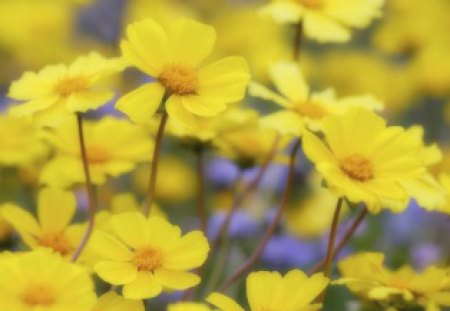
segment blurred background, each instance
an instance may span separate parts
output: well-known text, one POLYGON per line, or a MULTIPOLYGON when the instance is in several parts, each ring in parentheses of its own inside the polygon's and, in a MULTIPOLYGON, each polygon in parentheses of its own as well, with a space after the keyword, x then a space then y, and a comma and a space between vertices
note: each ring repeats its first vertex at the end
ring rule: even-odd
MULTIPOLYGON (((290 59, 294 29, 276 24, 258 14, 258 10, 266 1, 232 0, 0 0, 0 108, 4 112, 10 103, 6 95, 10 83, 21 76, 23 72, 38 70, 45 65, 70 62, 76 57, 94 50, 111 57, 121 55, 118 46, 126 27, 130 22, 150 17, 167 26, 176 18, 188 16, 213 25, 218 33, 214 56, 239 55, 246 57, 250 65, 253 80, 267 83, 267 66, 275 61, 290 59)), ((344 44, 319 44, 305 38, 301 53, 301 67, 313 89, 335 88, 338 95, 372 94, 385 103, 384 114, 392 124, 409 125, 423 125, 427 143, 438 142, 444 157, 432 169, 450 196, 450 35, 450 0, 415 1, 405 0, 388 0, 382 17, 378 19, 366 31, 354 31, 352 41, 344 44)), ((306 270, 322 259, 325 253, 327 234, 336 200, 320 187, 320 180, 311 170, 311 166, 303 156, 298 161, 294 193, 282 225, 269 243, 256 269, 276 269, 282 271, 298 267, 306 270)), ((412 201, 407 211, 399 215, 387 211, 368 217, 341 256, 354 251, 379 251, 387 254, 388 264, 394 268, 408 263, 419 269, 431 264, 449 264, 450 255, 450 221, 448 215, 425 211, 412 201)), ((280 160, 272 165, 257 190, 242 203, 230 225, 226 259, 219 274, 211 264, 206 269, 212 277, 200 292, 207 293, 252 252, 259 238, 274 214, 287 174, 286 161, 280 160)), ((198 227, 195 207, 196 189, 195 157, 183 139, 172 136, 165 138, 157 190, 158 203, 172 221, 187 230, 198 227)), ((225 153, 213 149, 208 152, 206 169, 207 205, 210 212, 209 233, 215 235, 231 205, 235 187, 242 187, 256 175, 260 167, 241 166, 225 153)), ((15 201, 33 210, 36 192, 39 187, 38 176, 44 160, 39 160, 31 165, 14 165, 2 163, 0 158, 0 202, 15 201)), ((150 167, 142 164, 138 169, 97 188, 98 199, 103 208, 108 208, 116 198, 114 194, 130 192, 139 203, 145 195, 150 167)), ((111 83, 119 95, 135 87, 143 78, 132 68, 111 83)), ((330 310, 351 310, 352 298, 345 288, 331 288, 330 310)), ((3 249, 20 248, 10 227, 0 219, 0 238, 3 249)), ((113 102, 89 115, 93 120, 107 114, 121 115, 113 109, 113 102)), ((249 97, 243 104, 263 112, 274 108, 249 97)), ((353 207, 347 209, 341 232, 356 213, 353 207)), ((0 155, 2 151, 2 142, 10 133, 0 123, 0 155)), ((81 215, 86 204, 82 186, 78 192, 81 215)), ((242 296, 244 291, 238 285, 234 290, 242 296)), ((251 140, 252 145, 265 143, 251 140)))

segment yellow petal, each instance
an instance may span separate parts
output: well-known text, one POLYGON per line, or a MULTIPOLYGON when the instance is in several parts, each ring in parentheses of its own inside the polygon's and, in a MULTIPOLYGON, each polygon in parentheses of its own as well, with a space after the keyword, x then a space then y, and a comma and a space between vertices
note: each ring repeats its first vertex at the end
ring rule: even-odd
POLYGON ((8 204, 3 205, 1 210, 1 214, 4 219, 8 222, 21 234, 31 234, 37 236, 41 230, 35 218, 28 212, 22 208, 12 204, 6 203, 8 204))
POLYGON ((165 104, 166 108, 166 109, 170 117, 173 121, 188 125, 194 125, 194 127, 197 123, 197 117, 195 116, 190 112, 186 109, 184 107, 182 103, 182 96, 173 95, 169 97, 165 104))
POLYGON ((269 16, 275 21, 279 23, 298 24, 302 17, 304 10, 302 6, 298 4, 293 1, 272 1, 271 3, 265 6, 260 10, 260 14, 265 16, 269 16))
POLYGON ((318 11, 318 13, 309 11, 305 17, 303 22, 304 24, 304 31, 306 35, 311 38, 315 39, 320 42, 345 42, 350 40, 350 30, 338 22, 331 18, 326 16, 318 11))
POLYGON ((162 292, 162 286, 154 276, 149 272, 145 272, 143 271, 138 273, 136 277, 131 283, 124 285, 123 290, 123 294, 125 298, 132 299, 145 299, 154 297, 158 295, 162 292))
POLYGON ((59 97, 53 96, 45 96, 43 97, 39 97, 23 103, 12 106, 9 110, 9 112, 11 115, 19 117, 33 115, 33 113, 43 110, 55 104, 59 97))
POLYGON ((181 102, 184 108, 191 113, 198 116, 205 117, 211 117, 216 115, 222 112, 226 109, 226 105, 221 101, 217 99, 195 95, 191 95, 187 96, 181 96, 181 102))
POLYGON ((288 100, 277 94, 271 90, 260 84, 255 82, 250 82, 249 87, 249 94, 254 97, 258 97, 263 99, 266 100, 271 101, 283 107, 287 108, 291 108, 294 106, 288 100))
POLYGON ((8 93, 8 97, 18 100, 29 100, 35 98, 41 98, 51 93, 52 89, 52 84, 48 81, 40 77, 35 73, 31 72, 27 72, 18 80, 14 81, 11 85, 8 93))
POLYGON ((115 237, 105 232, 98 230, 96 230, 93 234, 89 242, 90 248, 102 258, 109 260, 128 261, 132 259, 132 254, 130 250, 121 242, 115 237))
POLYGON ((72 94, 69 98, 67 102, 67 109, 72 112, 85 112, 90 109, 95 109, 105 104, 109 101, 114 97, 114 93, 109 91, 99 92, 94 92, 90 91, 88 92, 83 92, 72 94))
POLYGON ((195 274, 187 272, 176 271, 164 269, 156 269, 154 275, 157 280, 165 287, 170 289, 181 290, 189 288, 199 284, 201 280, 200 277, 195 274))
POLYGON ((171 36, 172 35, 170 44, 172 53, 172 61, 176 63, 180 63, 188 66, 195 67, 210 54, 216 39, 216 34, 214 29, 210 26, 188 19, 184 19, 179 21, 178 21, 172 30, 171 36))
POLYGON ((94 270, 102 280, 114 285, 118 285, 127 284, 135 280, 138 273, 137 268, 129 262, 107 261, 101 261, 95 265, 94 270))
POLYGON ((164 265, 165 268, 175 270, 188 270, 199 266, 204 263, 207 257, 209 251, 209 247, 208 242, 206 238, 202 232, 198 231, 192 231, 182 237, 168 252, 164 265))
POLYGON ((201 96, 203 96, 220 99, 222 101, 228 103, 239 101, 245 96, 245 90, 250 78, 248 65, 245 59, 241 57, 227 57, 202 68, 198 73, 198 89, 197 93, 201 96))
POLYGON ((269 114, 261 118, 261 125, 275 130, 279 133, 283 135, 290 135, 298 137, 302 134, 304 128, 304 124, 301 118, 298 113, 291 111, 287 110, 283 110, 269 114))
POLYGON ((309 92, 309 87, 306 82, 301 71, 300 70, 298 64, 290 62, 280 62, 270 67, 269 74, 277 89, 293 103, 299 103, 307 100, 309 92))
POLYGON ((125 243, 133 248, 137 248, 141 246, 147 242, 144 238, 146 235, 146 229, 147 223, 143 213, 137 212, 127 212, 112 216, 110 222, 112 228, 118 237, 125 243))
POLYGON ((156 77, 167 63, 168 55, 168 41, 166 33, 162 27, 151 19, 147 19, 130 24, 127 28, 128 41, 121 41, 121 50, 124 58, 129 62, 151 76, 156 77))
POLYGON ((149 83, 143 85, 136 89, 124 95, 117 101, 116 108, 127 115, 132 121, 139 123, 145 122, 150 120, 159 107, 165 91, 163 86, 158 83, 149 83))
POLYGON ((305 153, 307 157, 317 165, 323 162, 332 163, 330 164, 336 163, 337 165, 337 160, 331 152, 326 146, 318 137, 313 134, 309 132, 305 131, 303 135, 303 148, 305 153))
POLYGON ((382 7, 386 0, 374 0, 362 2, 358 0, 347 0, 345 1, 329 1, 324 9, 324 13, 334 18, 343 24, 350 25, 354 27, 362 28, 367 27, 370 22, 373 18, 378 17, 382 15, 382 7))
POLYGON ((282 276, 277 272, 260 271, 251 273, 247 278, 246 283, 247 294, 248 300, 251 310, 261 310, 271 305, 275 296, 279 294, 279 290, 282 289, 282 276))
POLYGON ((223 311, 246 311, 232 299, 222 294, 215 292, 211 293, 206 299, 206 301, 223 311))
POLYGON ((70 223, 74 215, 76 208, 76 201, 73 193, 54 188, 46 188, 39 192, 37 214, 38 212, 38 218, 43 230, 54 231, 59 231, 65 229, 70 223))

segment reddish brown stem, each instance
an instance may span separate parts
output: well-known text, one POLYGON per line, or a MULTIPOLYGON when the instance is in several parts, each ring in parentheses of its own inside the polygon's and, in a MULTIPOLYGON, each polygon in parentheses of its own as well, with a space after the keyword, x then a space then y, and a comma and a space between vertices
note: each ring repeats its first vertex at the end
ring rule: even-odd
POLYGON ((290 197, 291 192, 294 184, 295 174, 295 163, 297 152, 300 146, 300 142, 301 141, 297 140, 292 149, 290 156, 289 168, 289 172, 287 181, 286 186, 282 195, 280 202, 279 207, 275 216, 272 222, 266 231, 262 239, 257 247, 253 253, 248 260, 244 262, 232 276, 226 280, 219 290, 224 291, 236 281, 245 275, 259 259, 271 237, 272 237, 276 229, 279 224, 284 211, 290 197))
POLYGON ((206 200, 206 196, 204 178, 204 150, 205 149, 201 148, 195 151, 196 155, 197 175, 198 194, 197 199, 197 210, 200 224, 200 228, 206 235, 208 230, 207 225, 207 221, 206 200))

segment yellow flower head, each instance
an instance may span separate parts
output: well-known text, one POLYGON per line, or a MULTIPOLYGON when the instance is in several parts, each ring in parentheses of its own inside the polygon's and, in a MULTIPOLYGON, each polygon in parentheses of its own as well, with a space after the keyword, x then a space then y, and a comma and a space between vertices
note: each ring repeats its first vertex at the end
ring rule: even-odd
MULTIPOLYGON (((84 128, 88 162, 93 184, 104 184, 109 176, 115 177, 128 172, 135 168, 137 163, 151 161, 153 143, 143 127, 133 124, 126 120, 106 117, 98 121, 90 122, 84 122, 84 128)), ((56 150, 56 155, 44 167, 40 177, 41 182, 48 185, 65 188, 85 181, 80 150, 78 140, 78 131, 75 118, 46 132, 44 136, 56 150)))
POLYGON ((351 28, 357 28, 361 29, 367 27, 374 18, 381 16, 381 8, 384 4, 384 0, 272 0, 270 3, 261 9, 261 13, 272 17, 276 22, 297 24, 302 23, 305 35, 320 42, 345 42, 349 40, 351 36, 351 28))
MULTIPOLYGON (((259 311, 263 310, 278 311, 288 311, 309 310, 320 305, 312 304, 313 302, 328 284, 328 280, 321 272, 310 277, 300 270, 292 270, 284 276, 277 272, 269 272, 263 271, 251 273, 247 278, 246 285, 247 295, 250 311, 259 311)), ((214 292, 206 300, 223 311, 244 311, 243 308, 230 298, 222 294, 214 292)))
POLYGON ((147 83, 119 99, 116 108, 128 115, 134 122, 143 122, 149 120, 158 108, 165 94, 168 98, 165 104, 169 116, 184 123, 188 123, 193 116, 210 117, 218 114, 226 109, 227 104, 238 101, 243 98, 249 75, 246 61, 240 57, 228 57, 206 66, 200 66, 201 62, 211 53, 216 37, 215 32, 212 27, 187 19, 176 22, 170 31, 166 31, 158 24, 149 18, 130 25, 127 30, 128 39, 122 42, 121 47, 124 58, 154 79, 152 83, 147 83))
POLYGON ((2 276, 0 279, 0 310, 11 311, 52 311, 56 310, 73 311, 82 311, 91 310, 96 300, 92 279, 86 270, 74 264, 68 263, 56 254, 41 250, 32 252, 15 254, 0 262, 0 273, 2 276))
POLYGON ((421 178, 426 172, 423 159, 420 155, 421 147, 417 137, 397 126, 386 126, 386 121, 375 113, 362 109, 356 108, 341 116, 330 116, 323 122, 323 131, 326 143, 322 142, 319 138, 309 133, 304 133, 303 144, 306 155, 316 165, 316 169, 321 173, 330 189, 338 196, 344 196, 351 202, 364 202, 369 210, 375 213, 379 211, 381 207, 386 207, 398 212, 406 208, 409 197, 408 192, 401 182, 421 178))
POLYGON ((257 83, 251 83, 249 90, 252 96, 259 97, 271 101, 284 108, 284 110, 269 114, 262 119, 262 124, 275 129, 282 134, 298 136, 301 134, 305 124, 310 130, 317 131, 322 130, 322 122, 325 117, 332 114, 343 114, 352 107, 363 107, 372 110, 379 110, 383 108, 383 104, 370 95, 352 96, 337 99, 333 90, 329 89, 319 92, 312 92, 297 64, 290 62, 281 62, 270 66, 269 75, 280 95, 257 83))
POLYGON ((98 300, 95 306, 89 311, 145 311, 144 303, 141 301, 133 300, 129 300, 119 295, 113 291, 109 291, 101 296, 98 300))
POLYGON ((440 310, 438 306, 450 306, 450 279, 449 270, 444 268, 442 269, 431 266, 419 273, 412 270, 409 266, 405 266, 395 271, 391 271, 383 266, 384 255, 380 253, 360 253, 349 257, 339 262, 338 266, 343 278, 335 282, 337 284, 346 284, 351 291, 363 298, 380 302, 395 306, 397 304, 404 307, 405 304, 411 307, 419 305, 427 308, 427 310, 440 310))
POLYGON ((80 112, 84 112, 90 109, 95 109, 104 104, 113 98, 114 93, 98 86, 102 78, 122 68, 121 61, 115 60, 107 59, 96 53, 93 52, 87 55, 77 58, 73 63, 68 66, 61 64, 48 66, 44 68, 37 73, 31 72, 27 72, 18 80, 12 83, 9 90, 8 96, 13 99, 21 102, 20 104, 11 108, 10 113, 16 116, 34 116, 40 125, 54 126, 61 123, 73 113, 80 112))
POLYGON ((10 116, 2 116, 0 118, 0 165, 5 166, 19 166, 21 167, 34 164, 45 156, 48 150, 46 146, 37 136, 37 132, 33 125, 29 120, 14 118, 10 116))
POLYGON ((202 232, 194 231, 182 236, 179 227, 172 225, 160 217, 145 218, 140 212, 130 212, 112 216, 110 222, 114 234, 99 231, 95 232, 90 242, 92 249, 102 258, 94 267, 95 272, 105 281, 114 285, 123 285, 123 294, 126 298, 135 299, 144 299, 154 297, 160 294, 164 288, 171 290, 182 290, 195 286, 200 282, 200 278, 196 275, 187 271, 202 265, 206 259, 209 249, 208 243, 202 232))
POLYGON ((446 203, 442 209, 440 210, 448 214, 450 214, 450 173, 441 173, 439 177, 440 184, 441 184, 444 189, 445 193, 445 197, 446 203))
POLYGON ((24 209, 11 204, 5 204, 1 211, 5 220, 9 222, 20 235, 25 244, 33 249, 42 247, 47 248, 68 258, 77 247, 83 235, 85 229, 85 225, 79 224, 71 225, 70 223, 76 211, 76 203, 75 196, 70 192, 63 191, 58 189, 47 188, 40 191, 38 199, 37 214, 37 219, 31 214, 24 209))

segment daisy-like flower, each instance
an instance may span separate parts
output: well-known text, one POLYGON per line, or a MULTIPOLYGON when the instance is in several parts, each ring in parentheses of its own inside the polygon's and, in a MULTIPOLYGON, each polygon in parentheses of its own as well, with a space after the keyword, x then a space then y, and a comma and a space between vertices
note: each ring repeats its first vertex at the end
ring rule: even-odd
POLYGON ((52 311, 56 310, 73 311, 82 311, 91 310, 95 303, 96 299, 93 282, 87 270, 74 264, 69 263, 56 254, 42 250, 32 252, 15 254, 0 262, 0 309, 11 311, 52 311))
MULTIPOLYGON (((130 171, 139 163, 150 161, 153 148, 153 143, 143 127, 133 124, 126 120, 106 117, 98 121, 85 122, 84 129, 87 156, 92 182, 97 185, 105 183, 109 176, 115 177, 130 171)), ((78 131, 75 117, 65 123, 49 130, 43 136, 56 150, 56 154, 46 165, 41 172, 40 181, 45 184, 56 187, 66 188, 76 184, 85 182, 81 153, 78 143, 78 131)))
POLYGON ((209 117, 214 116, 225 110, 228 104, 242 99, 249 79, 248 67, 246 61, 241 57, 228 57, 206 66, 201 66, 201 62, 211 53, 217 35, 212 27, 187 19, 176 22, 170 30, 166 31, 158 24, 149 18, 129 25, 127 29, 128 38, 121 43, 121 48, 124 58, 149 76, 153 77, 154 81, 147 83, 119 99, 116 108, 126 114, 135 122, 143 122, 149 120, 157 110, 164 96, 168 97, 165 103, 165 107, 170 117, 185 123, 189 123, 193 116, 209 117))
POLYGON ((351 36, 351 28, 357 28, 362 29, 368 26, 374 18, 381 16, 381 9, 385 0, 270 0, 272 1, 261 9, 261 14, 271 16, 276 22, 297 24, 302 23, 305 36, 321 42, 345 42, 349 40, 351 36))
MULTIPOLYGON (((328 284, 329 280, 321 272, 310 277, 300 270, 292 270, 284 276, 277 272, 269 272, 263 271, 251 273, 247 278, 246 283, 247 296, 249 305, 248 310, 253 311, 269 310, 272 311, 298 311, 315 310, 321 306, 318 304, 313 304, 314 299, 321 293, 328 284)), ((223 311, 243 311, 245 310, 232 299, 222 294, 213 292, 206 300, 218 308, 223 311)))
POLYGON ((38 138, 37 131, 30 120, 26 120, 21 118, 14 118, 3 114, 0 118, 0 165, 7 166, 17 166, 21 167, 33 164, 44 157, 47 153, 48 149, 46 145, 38 138))
POLYGON ((251 83, 249 89, 250 95, 271 101, 285 109, 272 113, 262 118, 262 124, 269 127, 273 128, 282 134, 300 136, 305 126, 312 131, 319 131, 322 127, 322 121, 326 116, 336 114, 342 114, 352 107, 357 106, 372 110, 382 110, 383 104, 370 95, 352 96, 337 99, 333 89, 329 89, 319 92, 311 92, 309 85, 307 84, 298 64, 290 62, 281 62, 271 66, 269 70, 269 75, 276 88, 280 94, 277 93, 256 82, 251 83))
POLYGON ((76 200, 73 193, 51 188, 46 188, 40 191, 38 198, 37 215, 37 220, 33 215, 22 208, 11 204, 7 204, 2 208, 1 213, 5 220, 9 222, 20 235, 25 244, 33 249, 42 247, 51 249, 65 257, 70 257, 82 238, 85 228, 85 224, 70 224, 76 210, 76 200))
POLYGON ((113 291, 109 291, 101 296, 98 300, 93 309, 88 311, 145 311, 144 303, 142 301, 134 300, 130 300, 123 297, 119 295, 113 291))
POLYGON ((202 265, 206 259, 209 249, 207 240, 201 231, 194 231, 182 236, 179 227, 172 225, 160 217, 145 218, 140 212, 130 212, 112 216, 110 222, 113 233, 99 231, 95 232, 90 242, 91 248, 101 259, 93 268, 100 278, 113 285, 123 285, 123 296, 130 299, 144 299, 154 297, 160 294, 164 288, 170 290, 183 290, 197 285, 200 281, 199 276, 187 271, 202 265))
POLYGON ((415 272, 410 266, 405 266, 395 271, 390 270, 383 266, 384 255, 380 253, 361 253, 351 256, 339 262, 338 266, 343 278, 334 282, 337 284, 345 284, 352 292, 365 299, 376 301, 386 306, 395 307, 401 307, 408 310, 418 306, 425 307, 427 311, 431 311, 440 310, 441 306, 450 306, 450 277, 448 268, 439 268, 431 266, 420 272, 415 272))
POLYGON ((84 112, 90 109, 95 109, 113 99, 114 93, 105 88, 100 85, 102 79, 123 68, 122 62, 117 59, 107 59, 96 53, 93 52, 87 55, 77 58, 73 63, 67 66, 62 64, 48 66, 44 68, 37 73, 31 72, 27 72, 18 80, 12 83, 9 90, 8 96, 13 99, 22 102, 18 105, 14 106, 10 109, 10 113, 15 116, 34 116, 40 125, 53 126, 61 123, 75 112, 84 112))
POLYGON ((403 182, 422 178, 426 172, 425 165, 420 153, 422 149, 415 136, 397 126, 388 126, 383 118, 370 111, 359 108, 355 108, 341 116, 329 116, 323 123, 323 131, 325 138, 325 143, 316 136, 308 132, 304 132, 303 141, 304 151, 309 159, 315 164, 316 168, 324 178, 330 190, 338 196, 345 197, 350 201, 355 203, 364 202, 371 212, 378 213, 383 206, 399 213, 406 208, 410 196, 403 182))

